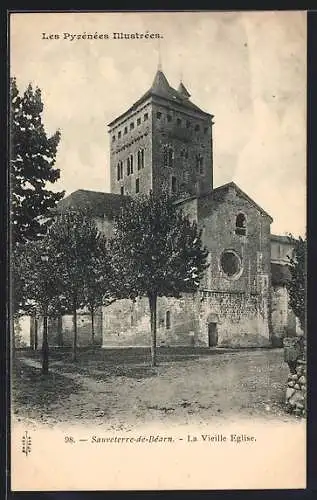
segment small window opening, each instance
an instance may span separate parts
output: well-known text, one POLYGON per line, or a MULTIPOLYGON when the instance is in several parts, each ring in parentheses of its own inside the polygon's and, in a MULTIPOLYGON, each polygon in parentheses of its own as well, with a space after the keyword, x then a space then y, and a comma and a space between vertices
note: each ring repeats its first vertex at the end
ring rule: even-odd
POLYGON ((239 213, 236 218, 236 222, 235 233, 239 235, 246 235, 246 218, 244 214, 243 213, 239 213))
POLYGON ((172 193, 176 193, 177 191, 177 180, 175 176, 172 176, 171 181, 171 187, 172 193))
POLYGON ((171 314, 169 310, 167 311, 166 312, 166 319, 165 323, 166 325, 166 329, 170 329, 171 327, 171 314))

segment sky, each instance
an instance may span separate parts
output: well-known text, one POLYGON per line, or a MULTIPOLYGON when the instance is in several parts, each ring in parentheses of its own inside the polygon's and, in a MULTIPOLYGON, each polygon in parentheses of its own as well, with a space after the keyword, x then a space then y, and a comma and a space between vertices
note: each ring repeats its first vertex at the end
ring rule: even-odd
POLYGON ((66 195, 80 188, 110 192, 108 123, 132 105, 151 85, 158 66, 159 52, 163 70, 171 86, 177 87, 181 78, 191 95, 191 100, 205 111, 214 115, 213 137, 214 155, 214 187, 233 181, 273 217, 271 233, 280 234, 291 233, 295 236, 304 236, 306 229, 306 13, 299 11, 256 11, 252 12, 72 13, 11 13, 10 32, 10 75, 16 77, 19 90, 23 93, 29 83, 41 89, 44 106, 43 121, 48 135, 61 129, 61 138, 55 166, 61 170, 60 180, 54 186, 54 190, 66 189, 66 195), (114 33, 160 34, 160 39, 148 38, 123 40, 112 38, 114 33), (72 38, 70 35, 97 34, 97 39, 72 38))

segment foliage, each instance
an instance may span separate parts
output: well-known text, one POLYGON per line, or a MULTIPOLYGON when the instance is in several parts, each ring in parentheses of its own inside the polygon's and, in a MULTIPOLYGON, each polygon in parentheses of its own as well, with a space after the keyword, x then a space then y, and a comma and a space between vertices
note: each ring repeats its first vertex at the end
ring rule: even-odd
POLYGON ((189 218, 180 210, 168 195, 155 196, 151 192, 150 196, 143 196, 132 200, 127 206, 123 208, 120 215, 115 219, 114 230, 115 234, 113 256, 113 265, 122 278, 122 286, 119 294, 132 298, 138 296, 146 296, 153 294, 178 298, 182 293, 193 292, 197 289, 204 272, 208 266, 206 262, 208 251, 202 247, 201 233, 195 222, 190 222, 189 218))
POLYGON ((111 284, 109 255, 107 249, 107 243, 104 237, 99 232, 94 220, 83 213, 70 209, 57 216, 56 220, 49 230, 49 236, 57 264, 58 272, 62 283, 63 295, 68 309, 72 311, 74 328, 73 359, 76 360, 77 340, 77 319, 76 312, 78 308, 88 305, 91 311, 102 303, 103 299, 108 300, 109 296, 109 288, 111 284))
POLYGON ((84 297, 83 302, 90 312, 91 316, 91 321, 92 345, 94 342, 94 337, 95 333, 94 326, 94 318, 97 307, 104 305, 107 306, 115 301, 116 279, 112 271, 111 258, 111 248, 110 243, 104 236, 100 234, 96 246, 92 251, 91 258, 87 263, 87 269, 84 290, 84 297))
POLYGON ((43 315, 42 369, 43 375, 48 373, 49 354, 48 333, 48 316, 54 313, 55 308, 62 290, 56 263, 55 257, 50 245, 50 240, 47 236, 42 239, 37 241, 30 241, 22 245, 15 246, 15 256, 16 262, 19 256, 19 264, 14 273, 15 278, 14 283, 18 282, 20 286, 18 288, 19 299, 23 301, 24 310, 43 315))
POLYGON ((307 249, 307 240, 300 237, 296 239, 289 237, 294 245, 294 254, 292 258, 289 258, 289 267, 291 274, 291 279, 288 284, 289 300, 289 304, 295 315, 300 321, 301 328, 305 331, 306 303, 306 271, 307 249))
POLYGON ((57 263, 51 250, 50 240, 47 236, 42 239, 37 241, 30 241, 22 245, 17 245, 14 254, 14 262, 18 265, 15 270, 14 291, 18 296, 16 303, 19 297, 19 307, 23 302, 23 313, 37 312, 38 314, 49 315, 54 314, 62 289, 62 284, 59 278, 57 270, 57 263))
POLYGON ((116 292, 119 298, 134 298, 138 296, 148 296, 151 316, 152 350, 152 365, 156 364, 156 311, 157 297, 162 296, 179 298, 182 293, 192 293, 196 291, 205 270, 209 266, 206 262, 208 253, 207 249, 202 247, 201 233, 195 222, 191 222, 170 197, 166 194, 155 195, 152 193, 148 196, 141 196, 132 200, 127 206, 123 207, 120 215, 116 218, 114 226, 113 257, 113 266, 116 272, 121 279, 121 285, 116 292))
POLYGON ((51 211, 59 200, 64 196, 64 192, 53 192, 46 188, 46 183, 54 183, 60 178, 60 171, 54 167, 60 136, 59 130, 48 138, 43 125, 41 115, 43 111, 43 106, 40 88, 33 89, 31 83, 21 97, 16 84, 16 79, 12 78, 10 82, 10 172, 11 196, 11 215, 12 243, 34 240, 45 234, 51 221, 51 211))

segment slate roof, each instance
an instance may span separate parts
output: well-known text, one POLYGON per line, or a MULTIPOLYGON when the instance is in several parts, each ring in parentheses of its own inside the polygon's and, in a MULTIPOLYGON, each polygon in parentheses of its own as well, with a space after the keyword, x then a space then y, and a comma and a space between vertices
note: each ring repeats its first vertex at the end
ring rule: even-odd
POLYGON ((110 193, 93 191, 80 189, 72 193, 60 201, 57 205, 57 212, 60 213, 70 208, 77 210, 81 210, 91 215, 99 217, 103 217, 105 216, 111 219, 117 214, 119 213, 121 207, 129 200, 128 196, 110 193))
POLYGON ((162 71, 158 69, 154 78, 153 82, 151 86, 143 96, 136 101, 127 111, 123 113, 108 124, 111 127, 115 122, 131 112, 138 107, 141 103, 147 99, 152 96, 157 96, 167 100, 171 102, 176 103, 175 102, 187 108, 198 112, 207 116, 213 116, 208 113, 202 110, 196 105, 189 100, 190 95, 182 82, 177 90, 170 86, 166 77, 162 71))
POLYGON ((271 273, 272 285, 286 285, 291 279, 291 273, 288 265, 283 264, 271 263, 271 273))
POLYGON ((180 82, 179 86, 177 90, 179 94, 180 94, 185 98, 189 98, 190 96, 190 94, 183 83, 184 82, 180 82))

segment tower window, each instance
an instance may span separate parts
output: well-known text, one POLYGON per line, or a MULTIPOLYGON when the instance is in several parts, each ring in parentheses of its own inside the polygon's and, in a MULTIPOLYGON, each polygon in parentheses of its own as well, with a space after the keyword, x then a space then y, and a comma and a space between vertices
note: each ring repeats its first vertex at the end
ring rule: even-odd
POLYGON ((121 161, 119 161, 117 165, 117 179, 118 181, 122 179, 123 179, 123 162, 121 161))
POLYGON ((172 193, 176 193, 177 191, 177 180, 175 176, 172 176, 171 181, 171 189, 172 193))
POLYGON ((137 154, 137 166, 138 170, 143 169, 144 167, 144 149, 140 149, 137 154))
POLYGON ((172 121, 172 116, 171 115, 167 115, 167 121, 170 122, 172 121))
POLYGON ((115 142, 115 138, 116 139, 114 134, 112 137, 112 141, 115 142))
POLYGON ((157 112, 156 115, 157 119, 160 119, 162 115, 162 113, 161 112, 157 112))
POLYGON ((196 157, 196 172, 200 174, 204 174, 204 159, 202 155, 200 154, 199 153, 196 157))
POLYGON ((137 125, 139 126, 141 123, 141 118, 137 118, 137 125))
POLYGON ((133 130, 134 128, 134 122, 131 122, 130 125, 130 130, 133 130))
POLYGON ((132 175, 133 173, 134 167, 133 160, 133 156, 131 153, 130 158, 130 171, 132 175))
POLYGON ((119 131, 118 134, 118 139, 122 138, 121 137, 121 131, 119 131))
POLYGON ((148 120, 148 113, 145 113, 144 116, 144 121, 148 120))
POLYGON ((133 174, 133 155, 131 154, 127 159, 127 175, 133 174))
POLYGON ((180 118, 177 118, 177 125, 180 126, 181 126, 182 122, 180 118))
POLYGON ((124 188, 122 185, 120 188, 120 194, 123 195, 124 195, 124 188))
POLYGON ((127 134, 128 130, 128 129, 126 126, 124 129, 124 134, 127 134))
POLYGON ((174 152, 173 148, 166 146, 163 151, 163 162, 164 166, 169 167, 173 167, 174 157, 174 152))
POLYGON ((171 315, 169 310, 167 311, 166 312, 166 320, 165 325, 166 323, 166 329, 170 329, 171 327, 171 315))
POLYGON ((137 178, 135 184, 135 189, 136 193, 139 193, 139 178, 137 178))
POLYGON ((243 213, 239 213, 236 218, 236 222, 235 233, 239 235, 246 235, 246 217, 243 213))
POLYGON ((195 131, 199 131, 200 130, 200 126, 201 125, 197 124, 195 126, 195 131))

